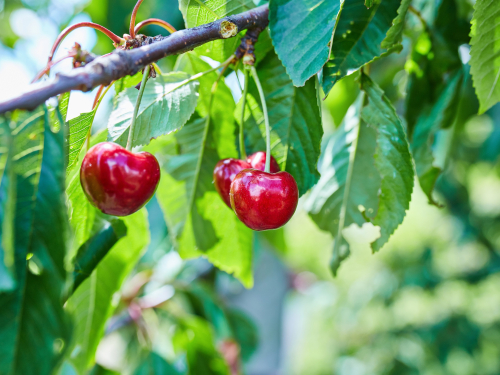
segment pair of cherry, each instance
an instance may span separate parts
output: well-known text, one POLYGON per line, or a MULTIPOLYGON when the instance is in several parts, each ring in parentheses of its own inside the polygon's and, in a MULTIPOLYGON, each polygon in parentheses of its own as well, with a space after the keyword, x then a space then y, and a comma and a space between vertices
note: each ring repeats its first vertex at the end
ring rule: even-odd
MULTIPOLYGON (((248 157, 247 161, 236 159, 226 159, 219 161, 214 170, 214 185, 226 204, 233 209, 240 220, 253 230, 275 229, 285 224, 295 212, 298 200, 298 191, 296 182, 288 172, 281 172, 275 159, 271 155, 271 166, 270 173, 264 172, 266 153, 258 152, 248 157)), ((146 204, 156 191, 160 177, 160 168, 158 162, 154 156, 146 152, 133 153, 114 143, 104 142, 92 147, 84 158, 80 172, 80 178, 83 189, 90 202, 107 215, 124 216, 134 213, 146 204)))
POLYGON ((281 172, 278 163, 271 155, 270 173, 265 172, 266 153, 261 151, 249 156, 246 161, 232 158, 222 160, 217 163, 213 174, 215 187, 221 197, 228 206, 232 208, 240 220, 251 229, 259 231, 279 228, 288 222, 296 210, 298 199, 298 187, 293 177, 287 172, 281 172))

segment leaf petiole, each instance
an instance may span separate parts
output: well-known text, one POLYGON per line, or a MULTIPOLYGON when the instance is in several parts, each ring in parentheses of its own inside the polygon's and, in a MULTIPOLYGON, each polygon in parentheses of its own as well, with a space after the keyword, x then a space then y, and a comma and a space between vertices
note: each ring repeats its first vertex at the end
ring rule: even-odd
POLYGON ((264 92, 262 87, 256 70, 254 66, 251 66, 251 72, 255 82, 258 89, 263 109, 265 125, 266 129, 266 153, 265 172, 270 174, 270 159, 271 155, 270 134, 270 127, 268 113, 265 98, 264 92))
POLYGON ((150 65, 147 65, 144 70, 142 80, 137 99, 132 118, 132 121, 130 126, 128 139, 127 143, 126 148, 129 152, 132 148, 132 143, 135 125, 137 116, 142 98, 145 88, 147 80, 149 76, 150 70, 150 65))

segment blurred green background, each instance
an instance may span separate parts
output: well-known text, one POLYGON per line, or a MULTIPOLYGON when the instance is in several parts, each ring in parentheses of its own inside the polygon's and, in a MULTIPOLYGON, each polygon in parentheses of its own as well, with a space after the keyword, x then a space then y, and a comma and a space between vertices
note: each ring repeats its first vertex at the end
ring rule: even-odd
MULTIPOLYGON (((301 209, 283 230, 258 234, 255 240, 254 289, 246 290, 232 277, 215 269, 203 259, 185 262, 172 250, 161 212, 155 199, 148 204, 152 240, 149 248, 124 286, 122 300, 98 349, 96 373, 105 373, 104 367, 120 373, 143 373, 137 359, 144 350, 159 353, 164 359, 174 359, 181 369, 183 360, 175 357, 174 349, 183 339, 175 329, 174 314, 186 304, 182 286, 201 283, 201 296, 211 296, 229 309, 245 313, 251 319, 245 336, 248 346, 242 346, 245 375, 290 375, 457 374, 500 374, 500 163, 500 108, 498 104, 485 114, 459 117, 443 147, 451 155, 446 161, 446 171, 438 181, 437 195, 444 208, 429 205, 417 182, 410 209, 404 222, 381 252, 372 255, 364 239, 369 233, 358 232, 359 243, 334 279, 328 267, 333 241, 330 235, 320 231, 301 209), (142 321, 134 321, 129 295, 151 303, 143 311, 142 321), (162 293, 147 293, 160 284, 162 293)), ((48 52, 59 31, 71 23, 88 20, 100 23, 120 35, 127 32, 134 0, 0 0, 0 100, 23 91, 37 71, 44 67, 48 52)), ((388 95, 400 113, 404 109, 406 86, 413 60, 408 55, 411 46, 420 44, 421 23, 411 14, 406 18, 413 30, 405 36, 403 52, 370 65, 370 74, 388 95)), ((357 95, 356 75, 351 75, 337 84, 323 105, 325 133, 332 133, 357 95)), ((138 20, 153 17, 165 19, 179 29, 184 25, 177 1, 145 0, 139 11, 138 20)), ((92 30, 80 30, 69 36, 59 50, 61 54, 77 40, 85 48, 101 55, 113 49, 108 39, 92 30)), ((200 342, 212 340, 209 331, 215 332, 215 344, 225 356, 231 354, 219 337, 220 329, 213 318, 208 326, 193 318, 190 324, 197 325, 196 335, 200 342)), ((94 94, 72 93, 69 118, 90 109, 94 94)), ((413 3, 430 23, 437 0, 421 0, 413 3)), ((99 109, 94 131, 104 127, 111 105, 109 101, 99 109)), ((469 78, 469 95, 460 107, 461 112, 473 111, 477 104, 469 78)), ((457 0, 455 5, 466 20, 471 18, 473 1, 457 0)), ((154 25, 142 30, 147 35, 163 34, 164 30, 154 25)), ((166 71, 174 68, 175 56, 160 62, 166 71)), ((460 45, 463 63, 468 62, 468 45, 460 45)), ((69 69, 70 65, 60 64, 59 70, 69 69)), ((193 317, 202 316, 195 309, 191 312, 193 317)), ((71 369, 63 367, 62 372, 71 373, 71 369)))

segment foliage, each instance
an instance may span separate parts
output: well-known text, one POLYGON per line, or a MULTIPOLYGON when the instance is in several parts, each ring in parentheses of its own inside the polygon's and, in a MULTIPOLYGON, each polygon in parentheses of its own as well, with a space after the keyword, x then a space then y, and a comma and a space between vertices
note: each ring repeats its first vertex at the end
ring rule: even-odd
POLYGON ((500 74, 500 60, 498 57, 499 34, 500 26, 497 20, 500 15, 500 3, 493 1, 483 0, 476 2, 474 17, 472 20, 471 35, 471 71, 473 78, 474 84, 480 103, 480 113, 484 112, 489 108, 500 100, 500 86, 499 82, 500 74))
MULTIPOLYGON (((500 148, 497 103, 500 99, 498 43, 500 10, 497 0, 477 0, 473 9, 468 0, 417 1, 403 0, 269 0, 269 27, 261 31, 255 45, 255 64, 269 114, 271 151, 282 169, 295 177, 301 198, 295 218, 281 230, 258 234, 245 227, 219 197, 213 185, 213 168, 220 159, 237 158, 267 148, 264 110, 255 81, 242 82, 246 68, 242 62, 228 61, 239 46, 244 33, 228 39, 213 40, 179 56, 157 62, 165 72, 147 80, 131 139, 134 150, 153 153, 161 165, 161 179, 154 197, 144 208, 129 217, 117 218, 100 213, 85 197, 78 171, 87 147, 108 140, 126 146, 143 73, 114 82, 111 113, 97 107, 71 117, 70 92, 32 111, 18 110, 0 117, 0 374, 132 373, 137 374, 230 375, 247 373, 247 367, 265 346, 270 330, 260 330, 231 297, 231 293, 269 295, 277 302, 279 283, 262 293, 262 273, 278 271, 260 258, 271 247, 289 267, 284 289, 295 288, 284 305, 301 300, 307 322, 293 315, 283 329, 323 338, 293 341, 302 354, 288 356, 289 374, 432 374, 496 374, 500 364, 486 359, 499 356, 500 317, 488 298, 498 299, 499 242, 498 157, 500 148), (122 357, 103 353, 112 340, 123 342, 122 357), (305 285, 312 275, 294 275, 306 269, 322 280, 305 285), (368 258, 363 255, 383 248, 389 250, 368 258), (248 91, 243 108, 242 87, 247 82, 248 91), (468 357, 479 366, 459 365, 468 357), (440 213, 425 201, 445 207, 440 213), (470 70, 466 61, 470 45, 470 70), (241 128, 244 142, 238 143, 241 128)), ((195 27, 251 9, 266 2, 246 0, 179 0, 179 8, 185 27, 195 27)), ((127 30, 130 10, 116 0, 92 1, 85 8, 94 20, 127 30)), ((0 18, 31 6, 41 14, 50 14, 51 2, 7 2, 0 18)), ((137 18, 155 17, 166 5, 153 1, 149 9, 143 4, 137 18)), ((0 40, 11 47, 17 41, 10 26, 0 27, 0 40)), ((259 308, 269 318, 271 306, 263 303, 259 308)), ((100 39, 96 51, 105 48, 100 39)))

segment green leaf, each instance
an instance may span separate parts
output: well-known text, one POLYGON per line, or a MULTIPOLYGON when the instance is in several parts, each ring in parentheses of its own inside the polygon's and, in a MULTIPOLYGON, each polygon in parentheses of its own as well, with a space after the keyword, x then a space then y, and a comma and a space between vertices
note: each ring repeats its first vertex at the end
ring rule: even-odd
MULTIPOLYGON (((217 152, 211 129, 213 125, 204 119, 195 118, 176 134, 157 141, 157 156, 162 163, 162 175, 157 192, 157 198, 163 210, 167 225, 174 238, 174 244, 181 256, 186 259, 203 256, 216 266, 226 272, 233 274, 247 287, 251 287, 253 283, 252 270, 252 232, 239 221, 232 211, 228 208, 215 191, 212 181, 213 170, 220 157, 217 152)), ((156 152, 151 148, 147 148, 151 152, 156 152)))
MULTIPOLYGON (((151 139, 180 129, 190 117, 195 109, 198 95, 197 94, 198 83, 194 81, 185 83, 190 77, 186 74, 179 71, 158 76, 154 79, 148 80, 140 106, 132 142, 132 147, 148 144, 151 139)), ((126 145, 132 117, 138 94, 138 90, 133 87, 124 90, 117 96, 117 104, 110 116, 108 123, 109 134, 108 139, 124 146, 126 145)))
POLYGON ((69 103, 70 96, 70 92, 67 92, 59 96, 59 104, 58 102, 59 113, 61 118, 60 119, 56 117, 54 126, 55 130, 60 128, 60 122, 66 123, 67 111, 69 103))
POLYGON ((496 0, 478 0, 475 5, 475 9, 472 21, 471 32, 471 49, 470 53, 471 57, 470 61, 472 78, 475 89, 480 102, 480 106, 479 113, 483 113, 500 100, 500 23, 498 20, 500 16, 500 3, 496 0))
POLYGON ((382 47, 381 45, 392 25, 393 20, 397 17, 401 0, 384 0, 367 9, 363 0, 345 0, 342 11, 337 21, 329 59, 322 71, 322 88, 327 96, 335 83, 343 77, 380 57, 401 49, 400 45, 382 47))
MULTIPOLYGON (((258 67, 258 73, 265 95, 271 127, 271 137, 272 153, 282 168, 292 174, 298 185, 301 196, 318 181, 319 175, 317 168, 317 164, 320 153, 320 145, 323 132, 320 109, 318 102, 317 89, 314 78, 307 81, 304 87, 295 88, 277 56, 273 53, 269 53, 260 63, 258 67)), ((252 79, 249 84, 249 92, 245 114, 245 145, 247 153, 265 150, 265 129, 264 120, 257 89, 252 79)), ((241 117, 238 112, 235 117, 239 122, 241 117)), ((241 113, 241 101, 237 111, 241 113)))
MULTIPOLYGON (((216 92, 215 92, 210 114, 212 124, 213 140, 216 144, 217 151, 221 158, 234 157, 238 157, 235 145, 236 139, 234 115, 233 114, 235 106, 234 100, 230 90, 226 85, 222 79, 218 84, 216 92)), ((199 78, 199 96, 196 110, 200 117, 207 117, 208 111, 212 87, 218 76, 218 72, 214 71, 199 78)), ((191 75, 211 69, 209 64, 205 62, 194 53, 190 52, 180 56, 177 62, 177 69, 185 72, 191 75)))
POLYGON ((259 340, 257 332, 257 328, 250 318, 244 314, 244 313, 234 309, 227 309, 226 314, 235 339, 238 343, 240 347, 241 358, 245 362, 249 360, 256 350, 259 344, 259 340))
POLYGON ((96 108, 90 112, 83 113, 69 121, 68 153, 67 158, 68 163, 67 168, 68 173, 77 166, 80 153, 84 145, 94 120, 96 112, 96 108))
POLYGON ((394 45, 401 43, 402 41, 404 27, 404 23, 406 15, 411 4, 411 0, 401 0, 401 4, 397 12, 398 13, 397 17, 392 20, 392 25, 388 31, 384 40, 382 41, 381 46, 383 48, 390 48, 394 45))
POLYGON ((7 119, 0 117, 0 224, 0 292, 12 290, 15 286, 14 253, 14 224, 16 184, 12 158, 13 158, 13 147, 10 147, 13 141, 7 119))
MULTIPOLYGON (((243 12, 250 9, 254 8, 254 2, 251 0, 179 0, 179 7, 183 15, 187 29, 203 25, 225 17, 243 12)), ((206 43, 199 47, 195 48, 195 52, 199 55, 207 56, 217 61, 222 62, 229 58, 233 54, 240 43, 240 37, 218 40, 206 43)))
POLYGON ((216 295, 212 292, 208 286, 202 283, 191 283, 186 293, 190 299, 190 301, 196 314, 203 317, 212 324, 215 332, 215 340, 220 341, 230 338, 232 333, 226 314, 219 301, 216 295))
POLYGON ((271 0, 269 5, 270 17, 269 28, 276 52, 283 63, 295 86, 303 86, 307 80, 321 69, 328 59, 335 23, 341 7, 341 2, 337 0, 271 0))
POLYGON ((15 112, 12 117, 12 128, 13 166, 16 177, 15 211, 14 224, 15 267, 17 282, 16 289, 10 292, 0 294, 1 313, 0 342, 0 374, 52 374, 68 347, 71 333, 69 317, 65 313, 62 307, 62 299, 67 283, 67 273, 65 268, 66 244, 68 233, 64 191, 65 179, 64 152, 64 127, 57 133, 52 132, 49 121, 49 113, 45 107, 40 107, 32 112, 15 112))
POLYGON ((421 115, 418 120, 415 127, 411 144, 411 149, 415 162, 416 171, 422 189, 427 196, 430 203, 438 205, 432 195, 436 181, 441 172, 444 165, 438 165, 435 154, 435 150, 438 134, 440 130, 451 126, 455 119, 464 75, 463 70, 459 70, 449 81, 434 105, 421 115))
POLYGON ((106 222, 102 229, 83 244, 79 249, 74 261, 75 267, 73 273, 73 290, 76 290, 81 283, 88 277, 89 277, 99 263, 109 251, 117 242, 118 240, 126 235, 127 229, 122 220, 115 220, 110 223, 106 222))
POLYGON ((208 323, 204 320, 195 316, 190 316, 179 321, 179 328, 176 332, 174 338, 174 344, 177 350, 182 350, 187 352, 187 359, 189 370, 189 374, 204 375, 229 375, 230 373, 228 366, 215 346, 212 332, 208 323))
MULTIPOLYGON (((74 315, 75 320, 74 343, 69 360, 81 373, 91 367, 98 344, 104 333, 105 324, 117 306, 118 300, 115 295, 119 290, 125 278, 131 271, 149 242, 149 232, 146 211, 141 210, 132 215, 122 218, 127 228, 127 234, 117 242, 101 261, 92 273, 90 277, 86 279, 68 300, 65 308, 74 315)), ((80 207, 73 204, 73 213, 75 216, 75 207, 80 207)))
POLYGON ((181 373, 175 369, 175 368, 159 355, 151 351, 149 354, 140 364, 135 370, 133 374, 136 375, 155 375, 159 374, 166 375, 180 375, 181 373))
POLYGON ((355 105, 349 110, 348 117, 342 125, 328 141, 322 159, 320 168, 322 176, 319 182, 312 190, 305 203, 306 210, 321 229, 329 231, 336 237, 331 268, 335 274, 341 261, 349 254, 349 247, 360 240, 358 232, 360 227, 366 232, 371 231, 368 241, 374 251, 379 250, 402 221, 409 206, 413 185, 413 168, 403 127, 393 107, 380 89, 364 74, 361 78, 364 92, 355 105))

